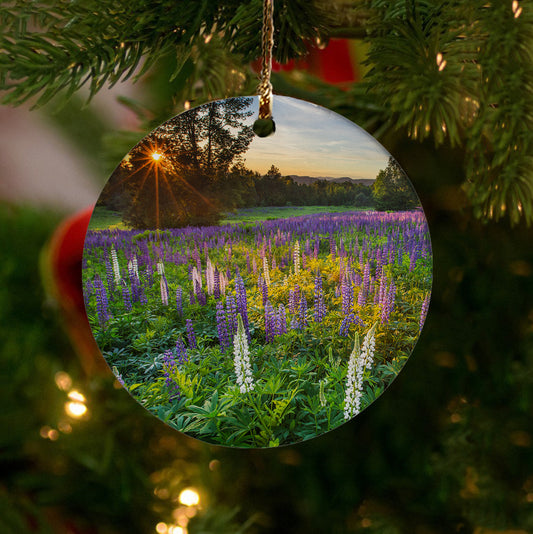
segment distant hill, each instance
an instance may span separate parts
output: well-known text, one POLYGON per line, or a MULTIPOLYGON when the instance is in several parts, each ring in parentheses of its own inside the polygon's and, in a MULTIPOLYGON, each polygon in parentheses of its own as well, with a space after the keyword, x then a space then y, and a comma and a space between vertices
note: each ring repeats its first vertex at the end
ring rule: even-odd
POLYGON ((295 182, 299 184, 303 184, 308 185, 318 181, 322 181, 323 180, 331 182, 338 183, 350 182, 353 184, 361 184, 367 186, 371 186, 374 182, 374 180, 361 178, 355 179, 348 177, 333 178, 329 177, 316 177, 293 175, 288 176, 295 182))

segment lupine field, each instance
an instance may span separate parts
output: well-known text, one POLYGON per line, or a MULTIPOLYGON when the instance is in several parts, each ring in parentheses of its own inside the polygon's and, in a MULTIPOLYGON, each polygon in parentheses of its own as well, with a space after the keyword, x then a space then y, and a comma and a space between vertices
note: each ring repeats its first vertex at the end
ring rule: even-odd
POLYGON ((432 261, 430 239, 423 211, 402 212, 359 211, 340 213, 321 213, 255 223, 159 230, 90 230, 86 237, 83 265, 84 293, 89 320, 102 354, 126 389, 145 407, 175 429, 207 442, 238 447, 270 447, 306 440, 339 426, 373 402, 398 374, 413 349, 428 311, 432 277, 432 261))

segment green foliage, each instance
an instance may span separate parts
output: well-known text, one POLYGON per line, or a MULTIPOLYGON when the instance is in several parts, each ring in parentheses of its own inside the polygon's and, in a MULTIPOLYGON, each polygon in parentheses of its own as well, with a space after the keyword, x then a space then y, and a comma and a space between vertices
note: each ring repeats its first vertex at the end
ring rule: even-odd
POLYGON ((530 224, 533 220, 533 93, 527 89, 533 83, 533 12, 508 2, 496 2, 488 4, 482 0, 471 2, 409 1, 398 0, 394 2, 371 2, 373 16, 367 27, 370 48, 367 62, 371 69, 365 80, 368 89, 390 116, 396 128, 405 128, 410 137, 421 140, 430 136, 438 146, 443 143, 463 147, 465 151, 464 180, 463 185, 475 212, 480 218, 498 220, 506 214, 514 225, 523 217, 530 224))
POLYGON ((389 210, 393 211, 400 210, 408 210, 421 205, 413 188, 405 174, 396 161, 391 157, 386 168, 379 172, 373 187, 373 194, 375 201, 377 210, 389 210))
MULTIPOLYGON (((304 55, 308 42, 336 37, 364 37, 368 46, 367 69, 362 83, 352 85, 346 92, 319 82, 274 75, 276 91, 315 101, 361 122, 379 136, 397 130, 417 140, 432 139, 436 145, 448 144, 464 151, 462 186, 475 214, 485 220, 507 217, 513 223, 533 220, 533 105, 531 87, 533 78, 533 13, 510 2, 487 3, 483 0, 434 0, 356 1, 345 4, 320 1, 279 0, 275 8, 275 54, 279 62, 304 55)), ((260 55, 261 0, 217 2, 202 0, 183 2, 94 2, 32 2, 28 0, 0 6, 0 88, 5 91, 4 104, 19 104, 29 98, 39 106, 59 93, 62 100, 89 81, 91 94, 131 76, 155 79, 164 99, 156 111, 126 99, 124 103, 149 120, 168 118, 188 100, 200 101, 253 92, 254 80, 245 64, 260 55)))
POLYGON ((159 520, 170 524, 180 491, 189 485, 201 489, 202 507, 188 525, 200 532, 236 532, 253 518, 249 534, 328 532, 346 533, 423 532, 439 534, 454 532, 533 531, 529 494, 533 491, 533 458, 531 440, 533 393, 533 338, 531 328, 531 302, 524 297, 533 293, 531 230, 522 223, 512 231, 508 224, 480 224, 468 210, 460 211, 450 199, 450 185, 457 181, 457 164, 449 150, 411 142, 402 144, 402 163, 428 208, 433 247, 437 257, 431 306, 426 325, 410 361, 384 395, 354 421, 320 437, 297 445, 258 451, 201 445, 148 415, 130 396, 115 388, 112 379, 84 378, 76 352, 70 348, 38 280, 37 262, 40 250, 58 217, 2 205, 0 210, 1 270, 0 345, 2 425, 1 439, 0 532, 57 532, 75 529, 99 533, 151 532, 159 520), (66 396, 52 381, 56 370, 68 370, 79 389, 89 397, 92 420, 74 422, 72 433, 52 442, 39 436, 41 425, 57 426, 66 396), (98 463, 106 449, 114 469, 94 469, 73 460, 85 455, 98 463), (424 180, 428 167, 436 169, 431 181, 424 180), (114 448, 102 447, 111 440, 114 448))
MULTIPOLYGON (((0 26, 2 30, 0 45, 0 88, 9 91, 3 102, 18 104, 33 96, 40 95, 36 105, 49 101, 60 89, 72 94, 89 80, 92 95, 107 84, 113 85, 119 81, 143 74, 160 58, 172 52, 179 57, 171 79, 176 80, 194 66, 188 59, 194 58, 193 47, 200 46, 207 36, 220 31, 224 36, 222 45, 250 60, 260 56, 261 30, 261 0, 249 0, 245 3, 235 0, 218 3, 205 0, 177 1, 159 0, 148 5, 142 0, 107 3, 95 1, 59 3, 51 0, 37 4, 29 0, 0 6, 0 26)), ((278 59, 282 61, 305 52, 305 39, 315 37, 326 29, 327 11, 302 0, 278 2, 276 7, 278 59)))
MULTIPOLYGON (((237 447, 273 447, 307 440, 336 428, 344 422, 347 365, 355 334, 365 335, 369 326, 380 319, 383 307, 369 294, 366 304, 356 304, 363 286, 352 288, 352 311, 364 324, 348 324, 346 335, 338 333, 344 318, 337 289, 344 262, 331 252, 329 241, 322 242, 316 258, 310 253, 297 274, 291 264, 283 266, 281 258, 288 254, 290 244, 276 245, 271 254, 280 264, 269 268, 268 299, 274 309, 290 302, 289 291, 297 285, 310 306, 304 326, 292 325, 301 312, 291 309, 286 318, 286 331, 268 340, 262 289, 258 285, 262 262, 256 235, 247 224, 242 224, 243 238, 233 241, 231 261, 226 247, 209 247, 209 262, 223 273, 230 268, 240 272, 246 286, 251 343, 249 347, 254 387, 243 394, 236 383, 233 347, 220 347, 216 308, 226 297, 209 294, 204 305, 188 297, 191 286, 189 261, 165 261, 165 276, 168 283, 168 304, 163 302, 159 275, 147 276, 145 270, 139 271, 145 300, 133 302, 131 310, 126 309, 121 288, 108 285, 107 298, 111 317, 102 325, 97 316, 97 298, 94 292, 87 295, 87 312, 94 336, 108 364, 116 369, 128 390, 139 402, 171 427, 208 443, 237 447), (312 311, 316 272, 321 272, 324 295, 324 317, 317 322, 312 311), (178 338, 186 339, 186 320, 190 320, 196 333, 197 347, 187 346, 187 361, 173 351, 178 338), (176 358, 175 366, 164 361, 169 350, 176 358), (182 300, 178 310, 173 300, 179 287, 182 300), (248 266, 260 265, 258 272, 248 266)), ((403 263, 383 266, 387 278, 394 279, 397 288, 394 309, 387 325, 379 324, 374 365, 366 371, 361 410, 372 404, 395 378, 407 360, 420 332, 421 304, 430 289, 431 257, 420 257, 412 267, 408 253, 401 252, 403 263)), ((140 233, 128 232, 116 237, 117 259, 124 272, 127 262, 126 252, 134 244, 154 258, 160 248, 177 251, 194 248, 204 250, 209 245, 184 233, 148 231, 140 233)), ((348 225, 332 234, 349 248, 364 239, 369 250, 383 243, 396 227, 391 221, 386 231, 348 225)), ((106 265, 101 261, 105 245, 99 244, 86 251, 83 282, 106 278, 106 265)), ((207 235, 224 235, 224 228, 203 228, 207 235)), ((264 179, 280 179, 279 171, 273 166, 264 179)), ((356 269, 362 277, 365 260, 361 257, 356 269)), ((409 228, 421 227, 424 234, 425 223, 419 220, 409 228)), ((230 281, 225 295, 233 294, 234 282, 230 281)), ((98 243, 97 234, 91 234, 90 239, 98 243)))

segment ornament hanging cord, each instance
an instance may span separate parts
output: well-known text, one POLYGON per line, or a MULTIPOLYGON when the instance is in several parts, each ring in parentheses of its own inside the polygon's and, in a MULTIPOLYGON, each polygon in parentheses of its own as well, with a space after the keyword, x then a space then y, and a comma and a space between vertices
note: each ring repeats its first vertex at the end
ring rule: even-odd
POLYGON ((259 99, 259 117, 255 122, 253 126, 254 132, 260 137, 265 137, 271 134, 275 131, 275 124, 272 118, 272 85, 270 80, 272 68, 272 58, 274 26, 273 18, 274 0, 263 0, 262 46, 261 77, 261 81, 258 87, 259 99))

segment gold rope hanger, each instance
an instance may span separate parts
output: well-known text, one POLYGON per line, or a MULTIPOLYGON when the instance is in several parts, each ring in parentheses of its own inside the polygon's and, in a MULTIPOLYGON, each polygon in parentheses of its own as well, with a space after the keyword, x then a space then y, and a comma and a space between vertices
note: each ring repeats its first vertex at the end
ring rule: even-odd
POLYGON ((263 0, 262 46, 262 56, 261 81, 258 87, 259 99, 259 117, 255 122, 253 126, 254 133, 260 137, 265 137, 270 135, 275 132, 275 124, 272 118, 272 85, 270 80, 272 69, 272 59, 274 24, 273 17, 274 5, 274 0, 263 0))

